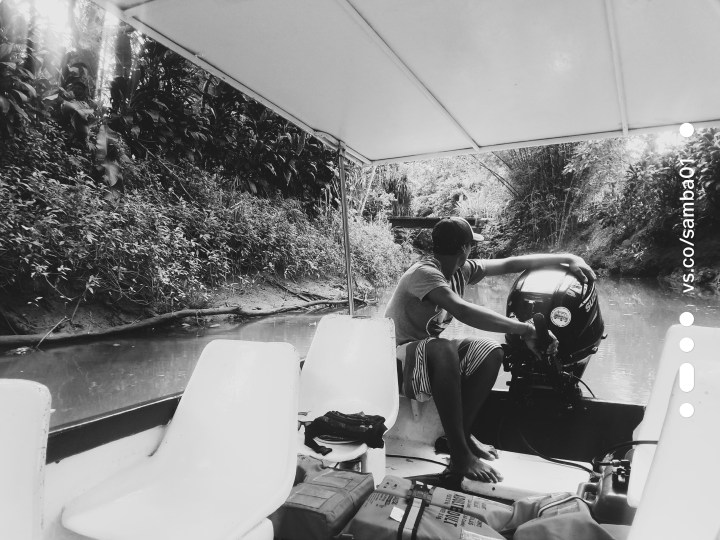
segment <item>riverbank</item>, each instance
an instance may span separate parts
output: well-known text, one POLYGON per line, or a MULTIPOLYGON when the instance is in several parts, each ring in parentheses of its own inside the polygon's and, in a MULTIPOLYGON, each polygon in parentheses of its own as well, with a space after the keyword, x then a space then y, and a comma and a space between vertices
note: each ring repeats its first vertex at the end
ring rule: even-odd
MULTIPOLYGON (((27 295, 14 297, 10 291, 0 306, 0 335, 9 338, 14 335, 81 335, 136 324, 163 315, 150 309, 97 301, 70 302, 51 297, 38 298, 28 301, 27 295)), ((347 298, 345 281, 339 277, 288 279, 275 276, 259 274, 253 277, 242 276, 221 286, 210 289, 201 301, 185 308, 204 310, 235 308, 243 312, 265 312, 325 300, 335 304, 315 305, 299 310, 305 312, 327 309, 347 298)), ((650 277, 657 280, 660 287, 675 292, 683 292, 682 269, 678 269, 672 250, 658 246, 649 246, 638 255, 632 240, 620 245, 613 244, 600 228, 589 228, 566 247, 568 251, 583 256, 600 275, 635 277, 650 277)), ((720 294, 720 270, 715 266, 699 266, 696 270, 695 290, 689 296, 705 297, 720 294)), ((189 318, 167 324, 198 325, 208 326, 244 317, 236 314, 220 314, 201 317, 200 321, 189 318)), ((355 298, 370 303, 376 301, 377 291, 369 281, 363 279, 356 281, 355 298)), ((709 240, 699 244, 698 251, 713 260, 720 259, 720 240, 709 240)))
MULTIPOLYGON (((9 339, 14 335, 48 335, 52 334, 79 335, 135 324, 159 315, 148 309, 131 309, 107 303, 93 302, 70 303, 52 299, 43 299, 33 302, 27 302, 19 298, 8 297, 0 309, 0 333, 9 339)), ((244 277, 236 282, 230 282, 209 291, 202 306, 194 306, 199 310, 207 310, 227 308, 238 308, 244 312, 263 312, 323 301, 329 304, 318 304, 299 310, 306 312, 320 310, 347 300, 346 285, 340 278, 290 280, 272 276, 258 276, 252 278, 244 277)), ((355 299, 367 303, 376 302, 376 290, 368 281, 360 280, 355 287, 355 299)), ((194 324, 208 326, 239 317, 231 313, 203 317, 202 321, 187 318, 180 324, 187 325, 194 324)))
POLYGON ((694 294, 720 294, 720 239, 708 234, 695 239, 692 259, 688 259, 683 253, 684 244, 678 239, 668 239, 664 242, 654 241, 648 238, 646 231, 642 230, 625 239, 618 238, 611 229, 598 223, 592 223, 584 227, 566 245, 566 251, 581 255, 595 269, 607 275, 622 277, 640 277, 657 279, 661 286, 677 292, 687 292, 685 285, 692 285, 694 294), (683 281, 683 275, 693 275, 692 282, 683 281))
MULTIPOLYGON (((122 191, 94 181, 69 150, 50 154, 63 168, 52 169, 46 155, 34 155, 31 151, 56 149, 51 140, 34 131, 35 140, 29 136, 7 145, 0 142, 0 234, 0 335, 66 331, 74 332, 119 325, 185 309, 213 307, 220 298, 251 292, 266 280, 253 276, 281 276, 287 279, 312 279, 333 284, 344 276, 342 219, 333 199, 323 206, 319 200, 284 197, 280 193, 265 198, 238 189, 236 182, 214 170, 161 161, 139 160, 128 163, 122 191)), ((395 244, 386 221, 350 217, 350 241, 355 275, 376 284, 389 285, 407 265, 411 254, 408 247, 395 244)), ((322 295, 334 298, 337 294, 330 291, 322 295)))

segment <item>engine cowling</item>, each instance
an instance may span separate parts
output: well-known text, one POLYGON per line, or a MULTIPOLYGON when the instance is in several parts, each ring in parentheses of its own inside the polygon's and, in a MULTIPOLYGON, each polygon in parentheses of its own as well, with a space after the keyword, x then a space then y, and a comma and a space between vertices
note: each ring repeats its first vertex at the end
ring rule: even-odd
POLYGON ((549 329, 558 340, 559 345, 556 357, 546 363, 539 361, 532 355, 523 341, 517 335, 506 335, 506 370, 511 371, 514 379, 523 379, 523 386, 563 386, 565 391, 569 391, 567 385, 575 386, 583 374, 591 355, 596 352, 604 333, 604 322, 601 315, 595 283, 583 283, 565 267, 552 267, 523 272, 514 283, 507 300, 507 315, 525 321, 533 318, 535 314, 542 314, 549 329), (565 373, 564 378, 557 378, 558 372, 565 373))

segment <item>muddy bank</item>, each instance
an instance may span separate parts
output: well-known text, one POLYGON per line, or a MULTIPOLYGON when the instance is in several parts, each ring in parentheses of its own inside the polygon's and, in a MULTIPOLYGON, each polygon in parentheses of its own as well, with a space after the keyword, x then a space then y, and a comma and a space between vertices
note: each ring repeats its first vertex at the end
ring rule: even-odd
MULTIPOLYGON (((42 298, 29 300, 7 294, 0 306, 0 336, 9 341, 11 336, 34 335, 81 335, 133 325, 157 317, 159 322, 164 316, 146 308, 132 308, 99 302, 88 302, 72 303, 42 298)), ((202 317, 202 324, 208 325, 223 319, 248 316, 300 305, 307 311, 337 307, 347 299, 345 282, 339 279, 328 279, 323 281, 306 279, 297 281, 265 276, 257 276, 240 288, 238 283, 230 282, 209 292, 208 299, 201 304, 190 308, 201 311, 222 310, 226 308, 236 308, 242 315, 227 313, 202 317)), ((366 302, 374 302, 376 291, 367 281, 356 284, 355 297, 366 302)), ((183 324, 201 324, 190 317, 183 324)))

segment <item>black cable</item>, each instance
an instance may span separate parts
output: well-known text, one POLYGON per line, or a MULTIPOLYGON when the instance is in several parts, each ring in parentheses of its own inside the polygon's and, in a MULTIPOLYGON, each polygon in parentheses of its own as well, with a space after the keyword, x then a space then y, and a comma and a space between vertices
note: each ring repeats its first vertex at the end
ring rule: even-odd
POLYGON ((520 430, 518 430, 518 434, 526 446, 535 454, 545 460, 555 463, 580 469, 586 472, 592 476, 596 475, 595 471, 594 471, 580 464, 546 456, 542 454, 533 447, 526 439, 520 430))
MULTIPOLYGON (((567 466, 578 468, 588 473, 593 477, 596 473, 595 472, 582 465, 572 462, 546 456, 542 454, 533 447, 530 444, 524 436, 518 427, 517 432, 527 448, 536 455, 547 461, 567 466)), ((502 422, 504 423, 505 419, 507 418, 508 414, 503 417, 502 422)), ((498 439, 500 439, 500 425, 498 431, 498 439)))
POLYGON ((657 445, 659 441, 655 440, 632 440, 626 442, 615 445, 611 447, 602 453, 603 458, 606 455, 611 453, 618 449, 630 447, 638 445, 642 445, 653 444, 657 445))
POLYGON ((579 382, 585 386, 592 396, 593 398, 597 399, 596 395, 594 393, 588 385, 580 378, 574 375, 575 374, 568 373, 571 377, 575 379, 579 382))
POLYGON ((386 457, 393 458, 397 458, 423 461, 443 466, 443 467, 447 467, 449 463, 445 463, 425 458, 418 457, 412 456, 399 455, 391 454, 386 454, 386 457))
POLYGON ((626 442, 615 445, 611 447, 592 459, 591 462, 594 468, 602 464, 601 460, 607 455, 610 454, 614 455, 615 451, 620 449, 625 448, 641 445, 658 444, 658 440, 632 440, 626 442))

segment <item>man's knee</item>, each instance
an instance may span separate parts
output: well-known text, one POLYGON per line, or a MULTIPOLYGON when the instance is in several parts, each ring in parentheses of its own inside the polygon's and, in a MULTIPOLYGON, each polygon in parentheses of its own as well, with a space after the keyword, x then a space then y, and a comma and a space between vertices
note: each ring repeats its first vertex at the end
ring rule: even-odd
POLYGON ((497 375, 499 373, 504 357, 504 351, 500 346, 490 351, 482 363, 480 371, 481 371, 487 376, 497 375))
POLYGON ((426 362, 431 372, 437 369, 448 369, 459 370, 459 359, 457 349, 454 343, 448 340, 439 338, 429 341, 426 346, 426 362))
POLYGON ((499 368, 501 366, 504 359, 504 351, 501 347, 497 347, 491 351, 485 361, 489 363, 493 366, 499 368))

